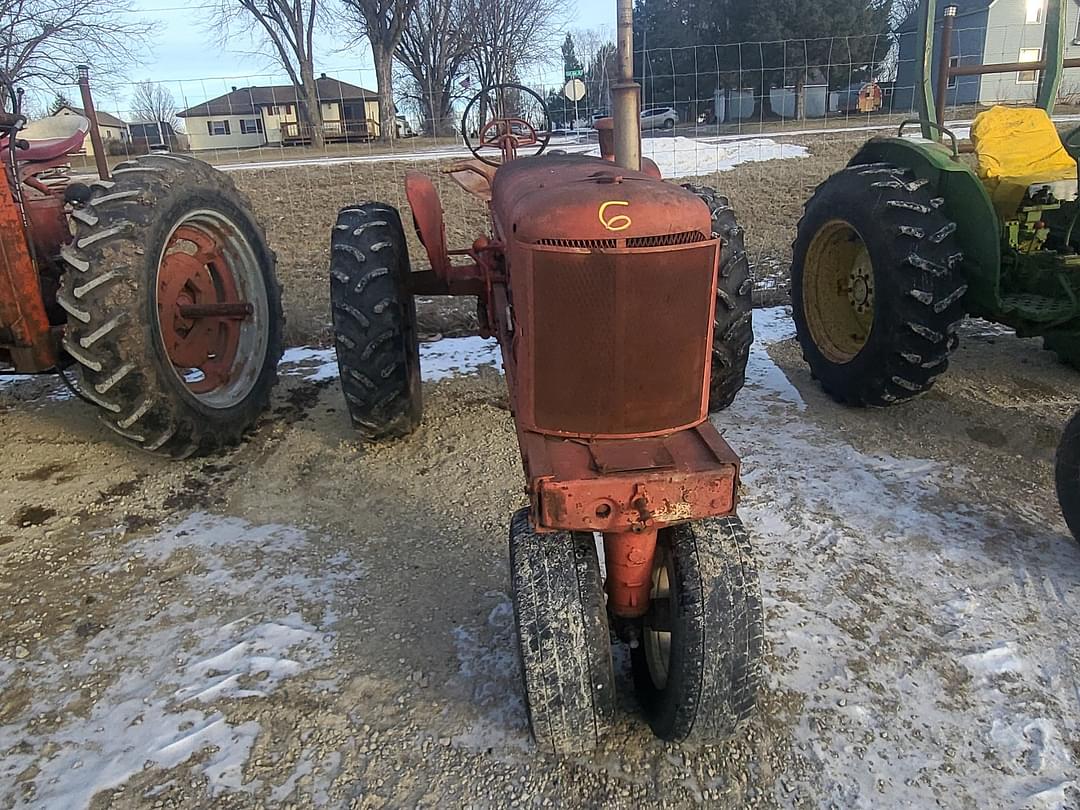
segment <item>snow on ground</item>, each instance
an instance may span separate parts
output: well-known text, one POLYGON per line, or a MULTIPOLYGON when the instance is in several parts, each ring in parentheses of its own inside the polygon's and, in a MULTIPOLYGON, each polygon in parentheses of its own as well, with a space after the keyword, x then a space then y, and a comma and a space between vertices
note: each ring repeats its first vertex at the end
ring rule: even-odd
MULTIPOLYGON (((683 137, 642 139, 643 156, 651 159, 657 164, 663 177, 670 178, 699 176, 730 170, 743 163, 792 158, 803 158, 810 154, 806 147, 778 142, 769 138, 754 138, 730 143, 711 143, 683 137)), ((598 145, 588 153, 594 156, 600 156, 598 145)))
MULTIPOLYGON (((502 369, 501 354, 496 341, 473 336, 446 338, 420 344, 421 377, 424 381, 434 382, 456 376, 474 374, 482 367, 490 367, 498 371, 502 369)), ((281 362, 281 371, 283 375, 296 376, 310 382, 337 379, 338 371, 335 350, 305 347, 286 350, 281 362)))
POLYGON ((1027 522, 940 494, 965 471, 922 459, 863 453, 801 415, 807 406, 760 345, 794 335, 790 319, 782 308, 755 312, 756 345, 750 359, 747 386, 731 408, 714 419, 743 458, 746 494, 740 509, 759 551, 770 641, 781 666, 770 673, 773 687, 803 696, 803 710, 796 737, 812 760, 811 775, 785 774, 785 784, 796 786, 818 806, 931 806, 957 796, 978 807, 1070 808, 1080 784, 1075 742, 1080 736, 1080 694, 1076 655, 1066 638, 1080 608, 1080 553, 1054 521, 1027 522))
MULTIPOLYGON (((743 459, 744 492, 740 512, 758 548, 770 651, 767 672, 770 714, 757 722, 791 740, 795 754, 779 777, 776 802, 814 807, 963 807, 1075 808, 1080 730, 1080 667, 1074 630, 1080 605, 1080 548, 1064 538, 1060 521, 958 497, 967 469, 913 456, 861 450, 814 412, 833 405, 800 394, 766 349, 794 333, 785 309, 755 311, 755 334, 745 388, 731 408, 713 418, 743 459)), ((185 764, 218 795, 241 790, 281 801, 311 775, 337 773, 338 763, 304 754, 291 773, 270 784, 251 768, 254 746, 267 732, 256 715, 230 723, 231 708, 269 699, 304 675, 345 678, 354 666, 338 649, 336 612, 342 590, 365 574, 352 558, 299 529, 194 513, 166 531, 129 541, 120 560, 89 565, 80 573, 101 590, 122 571, 152 570, 162 582, 174 576, 181 597, 162 602, 136 590, 117 595, 119 622, 83 639, 77 627, 45 640, 18 660, 0 659, 0 685, 25 690, 31 707, 0 722, 0 785, 32 781, 34 797, 0 788, 0 798, 20 806, 85 808, 96 791, 123 783, 145 769, 185 764)), ((451 629, 455 686, 476 711, 454 733, 452 745, 516 762, 536 760, 529 745, 507 594, 477 592, 477 618, 451 629)), ((428 381, 499 365, 496 343, 475 338, 449 338, 424 345, 421 361, 428 381)), ((283 372, 323 381, 336 377, 333 349, 296 349, 286 356, 283 372)), ((617 761, 580 759, 585 768, 621 772, 617 761)))
POLYGON ((196 513, 162 533, 132 541, 122 562, 96 566, 86 574, 102 584, 119 571, 145 565, 174 574, 186 597, 163 607, 151 598, 135 596, 125 607, 132 621, 102 628, 80 649, 77 629, 44 645, 18 667, 33 698, 30 716, 42 718, 36 731, 16 723, 0 726, 0 784, 13 784, 15 777, 35 768, 33 799, 25 802, 11 794, 16 806, 83 808, 98 791, 118 786, 147 767, 170 768, 210 750, 197 767, 214 792, 258 789, 259 781, 243 783, 242 772, 261 727, 253 720, 230 726, 219 707, 221 703, 268 696, 284 682, 330 659, 335 649, 335 594, 338 587, 364 575, 360 566, 339 553, 313 568, 298 566, 297 559, 319 557, 318 541, 297 529, 196 513), (109 684, 99 693, 89 684, 104 676, 109 684), (74 659, 65 651, 69 647, 83 650, 74 659), (87 713, 84 699, 88 692, 92 703, 87 713))

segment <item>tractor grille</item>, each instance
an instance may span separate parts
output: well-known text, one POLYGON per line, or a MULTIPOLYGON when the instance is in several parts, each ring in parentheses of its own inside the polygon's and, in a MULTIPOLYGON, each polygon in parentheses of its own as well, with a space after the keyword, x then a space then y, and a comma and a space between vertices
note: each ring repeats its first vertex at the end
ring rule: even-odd
POLYGON ((675 246, 691 244, 706 241, 706 237, 698 231, 690 231, 681 233, 658 236, 628 238, 626 242, 627 248, 645 248, 675 246))
POLYGON ((617 246, 617 239, 540 239, 536 244, 543 246, 592 250, 599 249, 615 249, 617 246))
MULTIPOLYGON (((647 248, 677 246, 692 244, 707 241, 707 237, 699 231, 689 231, 680 233, 655 236, 637 237, 632 237, 625 240, 625 248, 647 248)), ((611 238, 603 239, 567 239, 547 238, 536 241, 536 244, 541 246, 589 250, 606 249, 615 249, 620 246, 619 240, 611 238)))
POLYGON ((524 333, 531 338, 528 353, 533 375, 531 420, 539 430, 582 435, 623 435, 661 432, 697 422, 703 415, 702 407, 712 303, 710 295, 716 259, 716 242, 676 246, 667 252, 636 252, 628 250, 584 254, 538 249, 533 253, 531 307, 524 333))

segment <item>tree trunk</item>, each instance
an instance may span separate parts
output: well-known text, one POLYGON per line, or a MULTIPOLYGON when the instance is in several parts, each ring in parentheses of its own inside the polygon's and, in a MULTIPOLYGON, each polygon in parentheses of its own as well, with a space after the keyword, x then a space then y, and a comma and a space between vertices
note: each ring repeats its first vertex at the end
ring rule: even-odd
POLYGON ((777 118, 772 107, 771 96, 771 80, 767 77, 762 75, 755 97, 755 105, 753 113, 753 117, 759 121, 768 119, 777 118))
POLYGON ((298 121, 310 130, 311 140, 311 146, 321 149, 325 143, 322 116, 313 66, 301 64, 301 79, 303 83, 303 98, 298 100, 298 121))
POLYGON ((450 136, 456 134, 451 114, 450 94, 444 89, 433 89, 424 100, 423 119, 423 130, 426 135, 435 137, 450 136))
POLYGON ((803 120, 805 117, 805 75, 802 70, 797 73, 795 84, 795 103, 794 116, 795 120, 803 120))
POLYGON ((393 96, 392 61, 392 52, 376 41, 372 41, 371 45, 376 74, 379 103, 380 127, 379 137, 384 140, 396 138, 396 109, 393 96))

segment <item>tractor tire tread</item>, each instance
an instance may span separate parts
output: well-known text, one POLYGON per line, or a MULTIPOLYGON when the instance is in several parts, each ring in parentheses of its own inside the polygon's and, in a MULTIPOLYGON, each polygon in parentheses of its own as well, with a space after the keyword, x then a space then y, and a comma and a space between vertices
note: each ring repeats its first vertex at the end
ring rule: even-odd
POLYGON ((745 372, 753 339, 752 310, 752 282, 749 262, 745 249, 743 229, 739 226, 729 199, 710 187, 687 184, 682 187, 698 196, 711 211, 713 235, 721 240, 712 344, 709 407, 710 413, 729 407, 745 383, 745 372))
POLYGON ((332 317, 341 384, 353 426, 367 441, 402 438, 414 431, 421 421, 422 411, 418 340, 414 300, 408 288, 409 260, 403 227, 397 211, 377 203, 346 207, 340 211, 331 238, 330 291, 332 317))
POLYGON ((280 301, 280 287, 274 275, 275 257, 248 201, 223 174, 192 157, 164 164, 154 154, 120 164, 126 169, 113 172, 113 180, 91 183, 91 196, 82 209, 92 215, 75 220, 74 240, 60 254, 66 266, 57 300, 70 315, 62 344, 76 367, 78 390, 102 409, 100 417, 106 426, 140 448, 171 458, 183 458, 237 444, 269 406, 271 390, 277 381, 277 365, 282 353, 283 316, 280 301), (260 257, 269 313, 265 358, 254 386, 241 402, 227 409, 208 409, 188 394, 154 336, 150 321, 149 285, 155 283, 158 257, 169 234, 162 229, 192 207, 207 207, 226 213, 244 232, 244 238, 260 257))
POLYGON ((821 183, 805 206, 793 247, 792 302, 797 338, 814 377, 835 401, 854 406, 886 407, 926 393, 948 366, 949 353, 958 345, 957 329, 964 317, 964 296, 968 290, 958 265, 962 259, 955 224, 948 219, 933 189, 904 167, 880 164, 852 164, 821 183), (832 363, 816 344, 808 325, 803 294, 803 265, 812 240, 826 222, 848 216, 859 218, 864 227, 859 231, 872 256, 875 302, 888 302, 885 308, 875 306, 874 323, 864 348, 849 363, 832 363))
POLYGON ((631 651, 634 675, 645 714, 657 737, 692 747, 718 744, 734 735, 753 715, 761 682, 764 647, 763 603, 754 555, 749 537, 738 516, 728 516, 674 526, 664 531, 660 541, 668 544, 672 558, 678 602, 673 611, 671 664, 665 689, 657 689, 652 681, 642 645, 631 651))
POLYGON ((530 522, 528 507, 515 513, 510 526, 510 561, 514 612, 528 713, 533 736, 539 748, 547 754, 566 755, 592 750, 614 722, 616 695, 606 605, 595 545, 591 533, 536 533, 530 522))

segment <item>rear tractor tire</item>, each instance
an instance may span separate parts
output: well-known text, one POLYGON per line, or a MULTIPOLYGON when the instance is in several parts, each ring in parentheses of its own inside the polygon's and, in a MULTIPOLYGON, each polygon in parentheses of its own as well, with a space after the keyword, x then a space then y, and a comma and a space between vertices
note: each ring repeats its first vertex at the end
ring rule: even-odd
POLYGON ((709 408, 711 413, 729 407, 745 383, 745 373, 753 338, 752 315, 752 283, 747 255, 745 250, 743 229, 737 223, 734 211, 727 197, 721 195, 715 190, 704 186, 684 185, 684 188, 698 196, 710 208, 713 236, 721 240, 721 251, 718 264, 718 281, 713 330, 709 408))
POLYGON ((1055 484, 1060 507, 1067 525, 1074 538, 1080 541, 1080 412, 1076 412, 1067 424, 1056 454, 1055 469, 1055 484))
POLYGON ((370 203, 341 209, 331 237, 330 292, 335 340, 342 389, 354 428, 368 441, 399 438, 409 435, 421 422, 422 399, 415 303, 408 286, 410 267, 405 234, 398 211, 385 204, 370 203))
POLYGON ((591 533, 536 533, 531 525, 527 508, 515 513, 510 528, 510 562, 514 611, 526 702, 531 730, 538 747, 546 753, 564 755, 593 750, 613 721, 616 701, 606 604, 595 544, 591 533))
POLYGON ((654 563, 650 609, 643 621, 640 643, 630 651, 637 694, 648 722, 658 737, 694 747, 718 744, 731 737, 753 713, 761 680, 764 639, 763 607, 756 566, 749 538, 739 518, 734 516, 678 525, 660 530, 654 563))
POLYGON ((813 374, 836 401, 856 406, 887 406, 925 393, 947 368, 949 353, 958 343, 956 331, 964 316, 963 297, 967 289, 960 271, 962 255, 955 225, 943 214, 943 199, 936 196, 928 181, 903 168, 882 164, 851 165, 822 183, 806 205, 793 249, 791 298, 797 337, 813 374))
POLYGON ((57 300, 68 316, 62 346, 77 368, 77 391, 100 407, 103 423, 138 447, 176 459, 236 444, 268 406, 282 351, 283 317, 273 255, 247 201, 224 174, 188 156, 149 155, 117 165, 110 181, 94 181, 88 198, 71 213, 75 240, 61 252, 67 266, 57 300))

